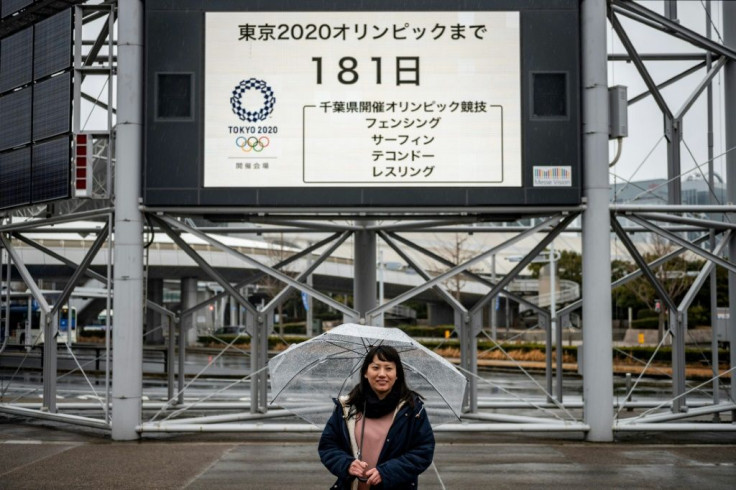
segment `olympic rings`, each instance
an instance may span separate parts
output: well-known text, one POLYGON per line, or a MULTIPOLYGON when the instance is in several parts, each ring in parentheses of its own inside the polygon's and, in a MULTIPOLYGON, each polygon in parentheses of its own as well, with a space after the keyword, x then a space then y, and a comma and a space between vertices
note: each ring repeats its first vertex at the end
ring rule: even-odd
POLYGON ((270 139, 266 136, 262 136, 259 138, 255 136, 251 136, 247 138, 243 136, 236 137, 235 143, 242 151, 247 153, 251 151, 260 152, 264 149, 270 145, 270 139))

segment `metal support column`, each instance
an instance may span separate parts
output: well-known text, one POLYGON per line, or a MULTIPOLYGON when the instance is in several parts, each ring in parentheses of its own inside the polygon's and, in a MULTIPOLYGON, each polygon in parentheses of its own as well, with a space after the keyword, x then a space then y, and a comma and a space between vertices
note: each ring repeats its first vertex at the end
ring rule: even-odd
POLYGON ((58 327, 58 313, 52 315, 48 315, 41 313, 41 326, 43 330, 44 339, 43 352, 43 401, 42 410, 51 413, 56 413, 57 409, 56 405, 57 387, 58 351, 56 339, 58 327))
POLYGON ((562 329, 561 322, 561 317, 556 316, 551 319, 551 322, 556 325, 555 334, 555 340, 556 346, 555 350, 556 354, 556 397, 558 402, 562 403, 563 399, 563 368, 564 354, 562 329))
MULTIPOLYGON (((182 317, 179 322, 178 353, 178 384, 177 388, 178 398, 178 403, 182 405, 184 398, 184 391, 186 374, 185 371, 185 364, 187 345, 189 345, 189 340, 193 331, 196 338, 196 312, 182 317)), ((180 294, 182 310, 188 310, 197 304, 197 292, 198 282, 197 278, 187 277, 181 279, 180 286, 180 294)))
POLYGON ((251 336, 251 390, 250 413, 266 413, 267 409, 267 398, 268 376, 267 370, 264 369, 268 362, 268 337, 273 328, 273 310, 268 311, 259 311, 257 316, 246 310, 246 325, 251 336))
POLYGON ((665 136, 667 140, 667 165, 668 171, 667 175, 668 183, 668 204, 681 204, 682 200, 681 193, 681 182, 680 178, 681 172, 681 152, 682 130, 682 119, 677 119, 669 115, 664 115, 665 132, 665 136))
POLYGON ((238 324, 238 314, 239 306, 235 298, 230 297, 229 306, 229 325, 233 326, 238 324))
POLYGON ((677 0, 664 0, 664 14, 669 20, 677 21, 677 0))
MULTIPOLYGON (((736 63, 730 62, 725 66, 724 81, 724 89, 725 145, 728 150, 736 146, 736 63)), ((729 271, 728 275, 729 297, 729 316, 728 327, 731 341, 730 358, 730 368, 736 367, 736 349, 734 345, 736 341, 736 273, 729 271)), ((723 14, 723 42, 726 47, 736 48, 736 2, 722 2, 723 14)), ((736 202, 736 151, 726 151, 726 172, 727 200, 730 204, 736 202)), ((730 239, 728 250, 729 260, 733 262, 736 257, 736 233, 730 239)), ((736 400, 736 384, 732 376, 730 395, 732 400, 736 400)))
MULTIPOLYGON (((376 286, 377 282, 376 267, 377 260, 376 243, 376 232, 371 230, 362 229, 354 233, 354 309, 358 312, 361 323, 370 321, 366 316, 366 312, 377 306, 377 293, 376 286)), ((372 222, 364 222, 366 226, 373 224, 372 222)))
MULTIPOLYGON (((149 345, 160 345, 164 343, 164 336, 163 332, 164 324, 164 316, 160 312, 150 308, 146 308, 146 322, 144 330, 144 344, 149 345)), ((164 281, 159 277, 154 279, 148 279, 147 291, 149 300, 158 304, 163 304, 164 294, 164 281)))
POLYGON ((113 331, 112 436, 113 440, 130 440, 139 438, 136 428, 141 422, 142 372, 142 342, 143 322, 141 305, 143 300, 143 218, 138 208, 139 204, 141 174, 143 106, 143 3, 139 0, 119 0, 117 95, 117 135, 115 177, 114 276, 114 292, 115 327, 113 331))
POLYGON ((547 396, 547 401, 552 402, 553 383, 552 366, 553 338, 551 324, 551 318, 547 315, 539 315, 539 321, 545 334, 545 376, 547 396))
POLYGON ((179 328, 178 322, 175 323, 171 317, 167 316, 165 318, 168 331, 167 346, 167 361, 166 365, 167 373, 167 400, 171 400, 174 396, 175 392, 175 369, 174 361, 176 349, 176 332, 179 328))
MULTIPOLYGON (((182 310, 188 310, 198 304, 198 279, 193 277, 186 277, 181 279, 181 300, 182 310)), ((184 337, 185 346, 196 343, 197 337, 196 319, 199 312, 194 312, 190 315, 182 316, 181 323, 181 331, 184 337)))
MULTIPOLYGON (((314 311, 313 306, 314 304, 311 295, 306 295, 306 302, 305 306, 306 312, 306 333, 307 337, 311 338, 315 335, 314 328, 314 311)), ((310 274, 306 280, 306 284, 311 287, 313 284, 313 274, 310 274)), ((310 253, 308 258, 307 265, 308 267, 312 265, 313 261, 310 253)), ((321 334, 321 330, 317 331, 317 335, 321 334)))
POLYGON ((468 377, 468 384, 466 392, 466 407, 468 412, 473 413, 477 412, 478 408, 477 377, 477 335, 480 331, 482 320, 482 308, 471 315, 455 310, 454 314, 455 320, 455 326, 459 333, 461 350, 461 365, 463 369, 473 374, 468 377))
MULTIPOLYGON (((22 260, 19 254, 12 245, 9 237, 4 234, 0 234, 0 241, 9 254, 8 268, 11 268, 13 264, 37 303, 41 314, 39 327, 43 329, 44 339, 45 339, 42 357, 43 381, 43 409, 52 413, 56 413, 57 348, 56 341, 56 332, 58 328, 58 321, 52 321, 57 316, 51 314, 51 308, 43 294, 41 288, 35 282, 30 272, 22 260)), ((28 320, 26 324, 26 347, 34 343, 30 333, 31 321, 32 316, 30 298, 28 298, 28 320)))
MULTIPOLYGON (((717 405, 720 401, 719 355, 718 342, 716 333, 717 323, 717 273, 714 267, 710 274, 710 297, 711 327, 711 361, 713 372, 712 390, 713 394, 713 403, 717 405)), ((712 82, 708 82, 706 91, 707 105, 707 140, 708 174, 708 184, 710 189, 714 189, 714 161, 713 102, 713 93, 712 82)), ((711 13, 711 0, 706 0, 705 4, 706 10, 706 37, 710 40, 712 36, 711 13)), ((710 251, 715 253, 716 244, 715 237, 715 230, 709 232, 710 251)), ((712 64, 712 53, 706 52, 706 71, 710 71, 712 64)), ((711 191, 709 201, 710 206, 718 204, 715 194, 711 191)), ((714 421, 719 421, 719 415, 717 412, 714 416, 714 421)), ((714 219, 713 215, 708 215, 709 219, 714 219)))
POLYGON ((686 319, 676 310, 669 310, 669 327, 672 334, 672 377, 673 400, 671 409, 673 413, 677 413, 686 410, 685 403, 685 397, 686 385, 685 380, 686 376, 685 365, 686 361, 685 356, 685 347, 686 319))
MULTIPOLYGON (((500 301, 500 296, 498 295, 490 302, 489 312, 491 328, 491 337, 494 342, 497 341, 498 314, 500 301)), ((491 257, 492 270, 491 281, 494 285, 497 281, 496 276, 496 256, 494 253, 491 257)))
POLYGON ((583 191, 587 207, 582 219, 583 237, 583 282, 585 292, 583 298, 583 351, 584 355, 583 372, 584 419, 590 428, 586 436, 589 441, 613 441, 613 396, 612 353, 610 238, 608 167, 608 113, 606 22, 607 0, 583 0, 581 8, 583 112, 583 157, 584 171, 583 191))

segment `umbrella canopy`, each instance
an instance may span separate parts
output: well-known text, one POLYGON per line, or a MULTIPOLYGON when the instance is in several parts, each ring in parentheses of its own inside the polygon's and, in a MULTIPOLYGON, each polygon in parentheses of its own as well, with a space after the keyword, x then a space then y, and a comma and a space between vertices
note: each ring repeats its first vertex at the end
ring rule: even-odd
POLYGON ((323 427, 334 410, 332 399, 347 394, 359 381, 359 372, 366 354, 371 347, 379 344, 393 347, 399 352, 409 388, 422 395, 429 419, 433 426, 459 419, 467 381, 465 377, 448 361, 420 344, 397 328, 374 327, 354 324, 344 324, 305 342, 293 345, 269 361, 269 370, 271 382, 272 404, 277 404, 319 427, 323 427))

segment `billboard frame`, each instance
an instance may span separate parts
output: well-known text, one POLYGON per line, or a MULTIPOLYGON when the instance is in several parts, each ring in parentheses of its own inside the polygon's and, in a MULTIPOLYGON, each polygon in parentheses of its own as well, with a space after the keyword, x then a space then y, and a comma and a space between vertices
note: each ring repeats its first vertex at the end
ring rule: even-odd
POLYGON ((544 8, 534 1, 487 0, 483 2, 466 2, 433 1, 397 9, 395 4, 381 0, 368 2, 347 2, 342 10, 349 12, 372 11, 516 11, 520 13, 520 83, 522 184, 518 187, 467 187, 456 185, 444 187, 352 186, 256 187, 206 187, 204 182, 204 95, 207 79, 204 66, 205 38, 204 24, 206 12, 252 11, 285 12, 309 12, 330 11, 331 3, 318 0, 303 2, 280 1, 264 6, 250 6, 227 0, 170 2, 166 0, 151 0, 145 6, 146 56, 144 154, 142 201, 146 209, 196 209, 204 212, 207 208, 227 214, 308 209, 329 211, 351 209, 357 212, 382 209, 393 211, 409 210, 463 212, 492 207, 515 208, 514 213, 526 214, 545 207, 576 208, 582 201, 582 178, 580 74, 580 6, 576 0, 558 0, 545 3, 544 8), (192 73, 193 120, 179 119, 163 122, 156 114, 157 97, 156 80, 160 73, 192 73), (560 73, 566 73, 566 117, 531 117, 532 73, 560 73), (572 173, 565 186, 543 187, 533 184, 533 167, 543 168, 558 165, 572 173), (547 47, 549 39, 566 35, 557 59, 547 47), (537 31, 546 31, 547 35, 539 37, 537 31))

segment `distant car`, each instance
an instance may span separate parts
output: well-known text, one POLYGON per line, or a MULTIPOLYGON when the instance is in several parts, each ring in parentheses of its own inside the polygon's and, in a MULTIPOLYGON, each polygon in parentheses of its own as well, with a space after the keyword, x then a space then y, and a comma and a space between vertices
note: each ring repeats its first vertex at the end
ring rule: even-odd
POLYGON ((243 336, 248 335, 246 329, 245 325, 237 325, 233 326, 227 326, 219 328, 214 331, 214 335, 232 335, 243 336))
POLYGON ((104 332, 107 328, 105 324, 90 324, 82 327, 82 333, 83 335, 96 333, 100 332, 104 332))

